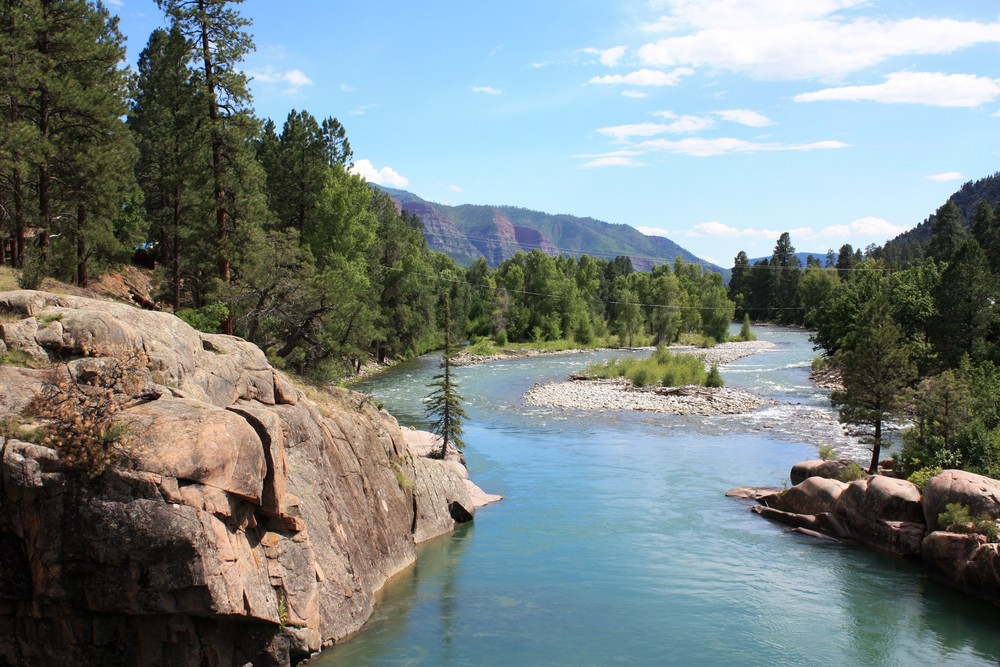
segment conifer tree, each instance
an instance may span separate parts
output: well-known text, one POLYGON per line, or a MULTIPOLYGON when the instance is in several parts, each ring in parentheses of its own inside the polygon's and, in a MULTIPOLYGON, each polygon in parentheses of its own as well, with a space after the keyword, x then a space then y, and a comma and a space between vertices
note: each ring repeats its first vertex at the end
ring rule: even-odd
POLYGON ((139 56, 137 94, 128 120, 140 153, 136 176, 145 195, 145 207, 153 236, 159 244, 160 261, 168 268, 169 300, 175 311, 181 308, 181 288, 187 241, 198 227, 196 219, 204 215, 211 192, 204 187, 210 180, 206 148, 209 143, 201 122, 203 104, 188 68, 189 50, 187 40, 176 26, 168 32, 160 29, 153 32, 145 49, 139 56))
POLYGON ((901 329, 891 318, 889 301, 885 293, 880 293, 864 307, 839 355, 843 365, 843 390, 832 394, 833 404, 839 407, 839 419, 843 423, 855 426, 864 434, 872 448, 872 455, 868 474, 875 474, 878 468, 885 420, 902 408, 905 397, 905 390, 916 377, 916 370, 912 362, 910 346, 905 342, 901 329))
POLYGON ((462 421, 468 417, 462 406, 463 397, 458 393, 458 387, 452 372, 452 361, 457 350, 452 341, 452 333, 453 323, 451 318, 450 299, 447 291, 444 295, 444 347, 440 364, 441 372, 433 376, 433 382, 428 385, 432 390, 427 399, 427 415, 433 419, 432 431, 441 438, 442 446, 437 458, 445 458, 450 442, 456 449, 464 449, 462 421))
MULTIPOLYGON (((230 200, 226 189, 234 187, 226 172, 227 147, 231 149, 247 138, 241 135, 249 101, 246 75, 238 68, 245 55, 253 50, 252 38, 246 29, 251 23, 232 7, 243 0, 157 0, 158 6, 165 11, 188 40, 191 60, 197 64, 197 80, 202 92, 210 142, 210 159, 214 200, 217 272, 219 279, 227 286, 232 276, 232 252, 230 235, 233 222, 233 212, 226 207, 230 200)), ((232 333, 232 317, 225 324, 225 333, 232 333)))

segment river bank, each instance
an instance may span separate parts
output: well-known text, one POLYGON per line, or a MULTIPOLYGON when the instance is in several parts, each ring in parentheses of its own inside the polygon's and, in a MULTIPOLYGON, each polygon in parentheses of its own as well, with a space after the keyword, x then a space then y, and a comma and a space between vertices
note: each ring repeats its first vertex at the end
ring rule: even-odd
MULTIPOLYGON (((524 397, 527 405, 579 410, 635 410, 671 414, 708 416, 724 414, 744 414, 777 402, 746 391, 722 387, 714 389, 696 386, 674 387, 636 387, 628 379, 606 380, 573 379, 569 381, 539 384, 531 388, 524 397)), ((670 351, 700 357, 707 366, 714 364, 725 365, 747 356, 775 349, 775 344, 765 341, 723 343, 712 348, 696 348, 692 346, 671 346, 670 351)))

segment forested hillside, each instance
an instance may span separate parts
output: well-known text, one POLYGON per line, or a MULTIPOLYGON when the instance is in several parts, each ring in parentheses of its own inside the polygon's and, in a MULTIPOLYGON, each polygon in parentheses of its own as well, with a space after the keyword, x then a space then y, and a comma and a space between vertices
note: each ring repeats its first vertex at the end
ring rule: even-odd
POLYGON ((445 252, 460 264, 467 265, 478 257, 484 257, 492 268, 521 250, 528 251, 538 249, 550 254, 612 258, 620 255, 629 257, 635 269, 648 270, 657 264, 672 263, 679 255, 687 263, 699 264, 728 277, 726 269, 707 263, 667 238, 645 235, 629 225, 609 223, 592 218, 582 218, 566 214, 550 214, 519 207, 471 205, 452 206, 428 202, 410 192, 379 186, 394 198, 403 210, 419 215, 424 222, 429 245, 433 249, 445 252))
POLYGON ((46 275, 86 287, 92 276, 134 259, 154 268, 155 301, 203 330, 237 334, 261 346, 274 364, 326 380, 354 373, 370 360, 399 359, 440 346, 445 296, 451 300, 455 333, 506 341, 571 341, 585 345, 607 336, 668 342, 687 332, 723 339, 733 311, 719 275, 676 259, 675 247, 626 227, 505 207, 456 207, 441 217, 435 207, 400 211, 391 197, 350 172, 353 153, 345 127, 333 116, 294 110, 283 120, 256 117, 242 62, 254 48, 249 21, 231 0, 158 0, 170 27, 152 32, 133 72, 125 63, 124 39, 105 4, 83 0, 10 0, 0 18, 0 262, 16 270, 19 286, 36 289, 46 275), (629 257, 664 262, 651 272, 636 271, 629 257), (489 266, 473 239, 489 251, 489 266), (468 269, 434 247, 450 251, 468 269), (586 230, 601 227, 604 237, 586 230))
MULTIPOLYGON (((971 229, 980 201, 995 202, 1000 201, 1000 171, 985 178, 965 183, 962 188, 950 197, 947 203, 954 204, 959 214, 961 227, 971 229)), ((914 228, 887 242, 884 247, 885 257, 889 262, 905 264, 923 257, 927 245, 931 238, 934 225, 942 209, 932 214, 914 228)))
POLYGON ((914 425, 903 432, 902 449, 896 454, 895 471, 920 483, 945 468, 960 468, 994 477, 1000 476, 1000 309, 1000 226, 997 175, 966 186, 939 209, 925 231, 929 234, 917 257, 901 264, 887 248, 870 247, 863 253, 844 244, 839 253, 802 268, 787 233, 780 235, 771 258, 750 265, 744 252, 737 256, 729 289, 738 311, 748 313, 753 319, 805 325, 814 330, 813 339, 827 362, 842 372, 844 389, 832 395, 843 421, 873 445, 870 473, 878 468, 882 441, 890 420, 904 418, 914 425))

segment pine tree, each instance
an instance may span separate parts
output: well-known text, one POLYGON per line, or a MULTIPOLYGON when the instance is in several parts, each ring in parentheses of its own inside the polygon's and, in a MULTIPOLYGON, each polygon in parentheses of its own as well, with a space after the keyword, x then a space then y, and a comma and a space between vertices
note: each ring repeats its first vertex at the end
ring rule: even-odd
POLYGON ((437 458, 445 458, 450 443, 459 451, 464 448, 462 423, 467 417, 462 405, 463 398, 458 392, 458 387, 452 372, 452 363, 456 350, 452 342, 452 324, 449 294, 444 294, 444 348, 440 365, 441 372, 433 376, 433 382, 428 385, 432 390, 427 399, 427 415, 433 419, 433 432, 441 438, 443 444, 437 458))
POLYGON ((129 118, 129 124, 141 153, 136 175, 145 195, 145 207, 153 236, 159 244, 160 261, 168 267, 169 299, 175 311, 181 307, 181 288, 188 242, 204 242, 197 221, 206 215, 206 202, 212 198, 205 186, 210 180, 206 147, 209 142, 201 122, 203 104, 188 67, 189 53, 188 42, 176 26, 169 32, 159 29, 153 32, 145 49, 140 55, 138 65, 139 73, 136 97, 129 118))
POLYGON ((843 365, 843 391, 835 392, 831 397, 834 405, 839 407, 840 422, 859 427, 872 447, 872 457, 869 467, 869 474, 876 474, 880 456, 884 422, 903 407, 905 390, 916 377, 916 370, 911 359, 911 352, 897 324, 891 319, 889 299, 882 292, 865 306, 839 355, 843 365))
MULTIPOLYGON (((243 0, 157 0, 158 6, 165 11, 188 40, 191 60, 198 63, 198 81, 202 92, 210 142, 210 156, 215 214, 216 255, 218 277, 226 286, 230 282, 232 269, 231 229, 233 212, 227 209, 227 150, 239 145, 248 135, 241 136, 241 120, 245 120, 249 98, 246 75, 238 68, 244 57, 253 50, 253 41, 245 29, 251 22, 232 8, 243 0)), ((232 333, 232 318, 225 323, 225 333, 232 333)))
POLYGON ((957 367, 963 355, 969 354, 975 362, 987 358, 991 341, 990 334, 997 322, 995 303, 997 296, 996 277, 990 272, 985 253, 977 242, 970 238, 953 254, 947 268, 943 271, 934 296, 936 315, 931 322, 931 337, 943 362, 950 367, 957 367))
POLYGON ((32 223, 37 230, 42 261, 49 257, 49 241, 56 232, 72 244, 63 246, 64 255, 78 281, 86 283, 87 264, 95 249, 113 252, 120 241, 113 233, 113 221, 129 184, 133 154, 120 120, 124 116, 129 73, 121 65, 124 59, 124 40, 117 27, 117 22, 102 5, 79 0, 7 0, 0 15, 0 75, 4 79, 3 128, 0 149, 6 179, 4 198, 14 206, 13 238, 16 261, 23 262, 25 225, 32 223), (30 190, 36 194, 36 206, 30 208, 25 198, 30 190), (89 247, 88 241, 101 237, 108 243, 89 247))
POLYGON ((927 256, 941 262, 948 262, 963 243, 966 233, 962 226, 961 211, 953 201, 949 201, 937 210, 932 229, 932 235, 927 247, 927 256))
POLYGON ((312 229, 316 227, 315 217, 319 200, 326 182, 329 166, 327 162, 327 150, 320 125, 312 115, 305 111, 292 110, 288 115, 273 151, 265 163, 267 174, 267 184, 270 195, 270 205, 281 227, 297 229, 303 235, 307 228, 312 229))

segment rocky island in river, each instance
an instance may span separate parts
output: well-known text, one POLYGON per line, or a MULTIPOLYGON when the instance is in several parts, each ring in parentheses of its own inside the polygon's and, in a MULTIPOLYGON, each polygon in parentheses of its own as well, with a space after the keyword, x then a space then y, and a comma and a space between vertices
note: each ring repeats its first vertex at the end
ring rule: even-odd
MULTIPOLYGON (((633 410, 690 415, 743 414, 775 402, 742 390, 693 386, 667 388, 663 387, 636 387, 628 379, 608 380, 575 379, 570 381, 543 384, 530 388, 525 397, 526 402, 531 405, 580 410, 633 410)), ((673 352, 699 356, 707 364, 727 364, 749 355, 774 349, 774 344, 766 341, 724 343, 705 349, 688 346, 676 346, 668 349, 673 352)))

